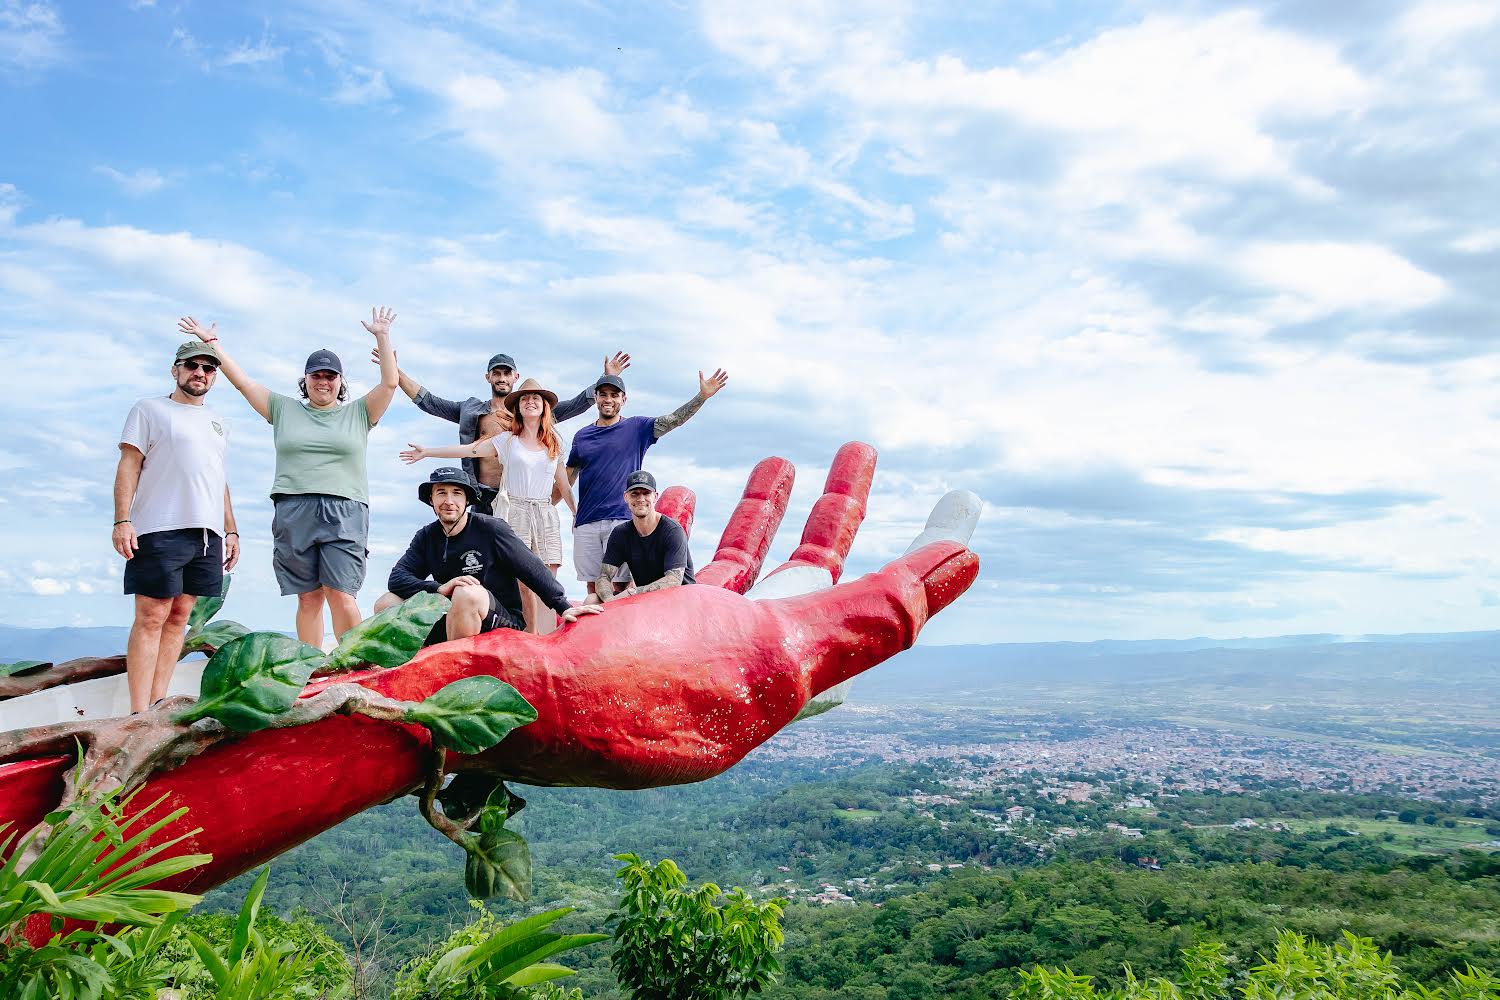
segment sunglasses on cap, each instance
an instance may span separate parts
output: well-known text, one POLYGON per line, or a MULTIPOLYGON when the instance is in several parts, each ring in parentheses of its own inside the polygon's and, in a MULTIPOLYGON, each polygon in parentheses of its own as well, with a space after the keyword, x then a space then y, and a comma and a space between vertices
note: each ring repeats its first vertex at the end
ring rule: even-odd
POLYGON ((191 372, 201 371, 206 374, 214 374, 218 369, 218 365, 208 362, 201 362, 193 360, 186 360, 178 363, 184 368, 191 372))

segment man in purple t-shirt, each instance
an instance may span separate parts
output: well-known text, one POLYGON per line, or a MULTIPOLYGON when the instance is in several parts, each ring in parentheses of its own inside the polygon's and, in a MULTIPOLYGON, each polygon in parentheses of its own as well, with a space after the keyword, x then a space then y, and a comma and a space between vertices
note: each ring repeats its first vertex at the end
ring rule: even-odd
POLYGON ((669 415, 654 417, 623 417, 621 412, 627 397, 623 380, 617 375, 603 375, 595 385, 595 403, 600 416, 575 434, 567 462, 569 481, 579 484, 579 501, 574 523, 574 561, 579 581, 586 583, 592 595, 609 535, 617 525, 631 520, 624 502, 624 486, 629 475, 643 466, 645 453, 659 438, 687 421, 727 383, 728 374, 719 368, 707 378, 699 371, 699 392, 669 415))

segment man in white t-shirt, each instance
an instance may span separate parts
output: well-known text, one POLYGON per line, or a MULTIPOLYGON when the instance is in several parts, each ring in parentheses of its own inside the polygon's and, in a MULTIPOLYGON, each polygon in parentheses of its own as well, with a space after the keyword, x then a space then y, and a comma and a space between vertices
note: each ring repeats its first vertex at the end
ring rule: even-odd
POLYGON ((164 697, 181 652, 187 621, 197 596, 219 596, 224 575, 238 560, 239 544, 225 472, 226 430, 222 420, 202 402, 215 380, 220 359, 213 343, 194 340, 179 346, 171 371, 176 385, 170 396, 142 398, 129 412, 121 436, 114 492, 113 547, 125 558, 124 593, 135 595, 135 613, 127 647, 127 672, 132 714, 164 697))

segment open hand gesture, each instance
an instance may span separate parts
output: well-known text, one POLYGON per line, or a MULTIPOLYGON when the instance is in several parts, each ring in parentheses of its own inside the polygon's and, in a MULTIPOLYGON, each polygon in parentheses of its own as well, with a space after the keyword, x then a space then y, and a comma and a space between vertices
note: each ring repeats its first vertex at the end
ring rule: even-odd
POLYGON ((366 330, 377 337, 389 334, 391 325, 396 317, 395 312, 386 307, 380 307, 378 310, 372 307, 371 314, 371 321, 367 322, 361 321, 366 330))
POLYGON ((428 450, 419 444, 409 443, 408 450, 400 451, 399 456, 406 464, 412 464, 425 458, 429 457, 428 450))
MULTIPOLYGON (((371 363, 372 363, 378 366, 381 362, 381 351, 378 346, 372 349, 370 357, 371 363)), ((397 359, 398 357, 397 353, 392 349, 392 355, 393 359, 397 359)))
POLYGON ((572 623, 582 616, 602 613, 604 609, 603 605, 597 604, 590 605, 576 605, 563 612, 559 616, 564 623, 572 623))
POLYGON ((187 335, 196 337, 204 342, 209 342, 217 339, 216 330, 216 322, 205 328, 191 316, 179 319, 179 328, 181 332, 187 335))
POLYGON ((618 377, 629 367, 631 362, 630 355, 624 352, 617 352, 612 358, 606 354, 604 359, 603 368, 605 374, 618 377))
POLYGON ((700 384, 700 395, 705 399, 710 398, 726 385, 728 380, 728 373, 721 369, 716 369, 712 376, 705 378, 701 370, 698 373, 700 384))

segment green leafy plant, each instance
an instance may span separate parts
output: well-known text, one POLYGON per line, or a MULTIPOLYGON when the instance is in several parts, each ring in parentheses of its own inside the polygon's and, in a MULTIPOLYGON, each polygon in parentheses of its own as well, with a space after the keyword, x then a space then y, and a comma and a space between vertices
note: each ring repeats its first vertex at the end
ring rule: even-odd
POLYGON ((1160 976, 1140 981, 1127 968, 1123 987, 1099 991, 1090 977, 1042 967, 1019 971, 1020 981, 1011 1000, 1226 1000, 1236 995, 1244 1000, 1500 1000, 1500 979, 1489 972, 1471 968, 1453 974, 1447 983, 1434 988, 1404 982, 1389 953, 1382 953, 1371 940, 1345 932, 1343 943, 1323 944, 1291 931, 1281 931, 1271 955, 1249 970, 1238 984, 1233 986, 1222 944, 1207 943, 1183 951, 1183 972, 1178 982, 1160 976))
POLYGON ((5 677, 18 675, 50 665, 48 661, 28 660, 22 660, 4 663, 0 663, 0 677, 5 677))
POLYGON ((254 632, 233 640, 215 652, 204 671, 198 701, 174 717, 179 723, 189 723, 211 716, 235 731, 249 733, 270 727, 278 717, 290 710, 323 656, 320 650, 277 633, 254 632))
POLYGON ((240 623, 228 620, 210 623, 210 619, 222 609, 230 589, 231 575, 225 573, 220 594, 216 596, 201 596, 196 599, 188 621, 188 627, 180 659, 197 652, 218 650, 234 639, 247 634, 250 630, 240 623))
POLYGON ((430 953, 413 960, 398 974, 391 1000, 505 1000, 509 998, 566 995, 547 984, 573 974, 573 970, 545 960, 560 953, 608 939, 608 934, 562 934, 545 929, 572 910, 561 908, 538 914, 507 926, 503 924, 478 901, 470 901, 478 917, 454 933, 430 953))
POLYGON ((336 648, 330 652, 318 669, 319 674, 338 673, 366 664, 389 668, 400 666, 412 658, 421 647, 432 627, 447 612, 449 601, 438 594, 424 592, 413 596, 400 604, 362 622, 344 634, 336 648))
POLYGON ((187 931, 186 936, 197 957, 213 982, 217 1000, 278 1000, 282 998, 315 997, 332 999, 347 994, 347 982, 333 988, 317 980, 317 960, 310 947, 300 947, 287 939, 270 943, 255 925, 270 873, 268 866, 260 873, 246 897, 232 931, 228 947, 222 951, 196 931, 187 931))
POLYGON ((268 728, 291 709, 314 672, 345 670, 358 663, 371 662, 381 666, 399 666, 416 653, 434 623, 444 614, 449 602, 437 594, 422 594, 351 629, 331 655, 276 632, 250 632, 232 639, 217 649, 205 667, 198 701, 173 717, 176 721, 187 724, 210 716, 235 731, 246 733, 268 728))
POLYGON ((460 679, 449 684, 414 706, 407 713, 405 721, 421 724, 430 730, 437 745, 463 754, 475 754, 494 746, 513 730, 536 720, 537 712, 512 686, 493 677, 483 675, 460 679))
POLYGON ((610 958, 620 985, 640 1000, 713 1000, 761 992, 781 970, 776 954, 783 942, 781 922, 783 899, 772 899, 758 904, 738 887, 725 894, 713 882, 686 891, 687 877, 670 858, 651 865, 632 853, 613 856, 624 864, 615 875, 623 884, 622 898, 613 916, 615 947, 610 958))
POLYGON ((18 839, 14 831, 0 825, 0 854, 8 858, 0 868, 0 996, 22 1000, 47 1000, 54 997, 90 999, 119 995, 110 965, 120 966, 122 982, 148 983, 153 975, 137 941, 128 940, 128 928, 158 927, 166 915, 191 908, 201 897, 145 887, 208 862, 209 854, 164 855, 201 831, 193 830, 153 844, 151 838, 187 813, 180 808, 150 822, 146 821, 162 799, 131 812, 134 795, 109 794, 82 798, 46 816, 45 825, 18 839), (110 936, 102 927, 123 925, 127 932, 110 936))

